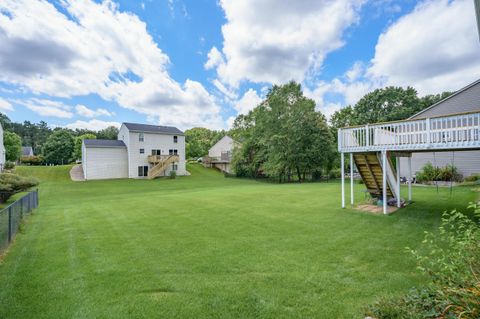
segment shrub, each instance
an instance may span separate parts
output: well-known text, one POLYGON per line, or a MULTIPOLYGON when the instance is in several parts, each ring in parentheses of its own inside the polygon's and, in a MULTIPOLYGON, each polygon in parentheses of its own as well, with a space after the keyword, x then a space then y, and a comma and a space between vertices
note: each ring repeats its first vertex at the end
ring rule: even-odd
POLYGON ((19 159, 22 164, 29 165, 41 165, 43 162, 43 157, 41 156, 23 156, 19 159))
POLYGON ((10 173, 2 173, 0 176, 0 202, 5 203, 10 197, 16 193, 24 191, 34 186, 38 185, 38 181, 34 178, 30 177, 23 177, 16 174, 10 173))
POLYGON ((440 170, 438 167, 434 167, 429 161, 428 163, 424 165, 421 171, 417 173, 416 177, 418 182, 425 182, 438 180, 438 178, 440 174, 440 170))
POLYGON ((328 174, 329 179, 336 179, 341 177, 341 169, 337 168, 330 170, 328 174))
POLYGON ((465 182, 473 182, 480 181, 480 174, 474 174, 469 176, 464 179, 465 182))
POLYGON ((454 181, 459 182, 463 180, 462 175, 458 173, 458 168, 450 164, 449 164, 439 170, 439 180, 444 181, 454 181))
POLYGON ((6 161, 4 165, 4 169, 9 170, 11 170, 15 168, 15 163, 10 161, 6 161))
POLYGON ((458 173, 458 168, 450 164, 449 164, 442 168, 432 166, 432 163, 428 162, 429 163, 425 164, 421 171, 417 173, 416 177, 419 182, 443 181, 455 181, 459 182, 462 181, 462 175, 458 173))
POLYGON ((442 222, 437 232, 427 232, 421 250, 408 250, 417 261, 418 268, 431 279, 429 285, 421 290, 413 289, 405 297, 393 299, 383 299, 368 308, 367 314, 376 318, 460 318, 468 319, 480 318, 480 206, 472 203, 469 207, 474 209, 474 219, 469 217, 455 210, 451 212, 444 212, 442 222))
POLYGON ((177 175, 176 172, 177 171, 172 170, 171 172, 170 170, 169 177, 171 179, 175 179, 177 175))

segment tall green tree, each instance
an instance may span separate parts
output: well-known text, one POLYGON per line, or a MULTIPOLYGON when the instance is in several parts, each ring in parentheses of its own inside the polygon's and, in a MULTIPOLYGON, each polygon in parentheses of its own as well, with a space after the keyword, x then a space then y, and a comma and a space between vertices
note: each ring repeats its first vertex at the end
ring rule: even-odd
POLYGON ((74 148, 74 138, 70 131, 64 129, 60 129, 53 132, 48 138, 43 148, 43 154, 45 162, 49 164, 66 164, 70 163, 72 159, 72 155, 74 148))
POLYGON ((411 87, 405 89, 400 87, 387 87, 385 88, 377 89, 361 98, 356 104, 354 108, 353 124, 359 125, 373 123, 399 120, 407 118, 413 114, 419 109, 420 101, 417 95, 417 91, 411 87))
POLYGON ((82 157, 82 143, 84 139, 96 139, 96 137, 95 135, 90 133, 88 133, 75 137, 74 142, 73 160, 80 160, 82 157))
POLYGON ((319 173, 328 163, 333 151, 333 139, 325 118, 320 112, 315 111, 315 105, 314 101, 304 96, 300 85, 294 82, 281 86, 273 86, 267 95, 266 100, 246 116, 241 116, 235 120, 233 130, 243 138, 239 140, 242 144, 241 150, 234 157, 234 168, 238 174, 249 174, 255 176, 262 173, 268 176, 277 178, 281 181, 291 181, 294 175, 300 181, 319 173))
POLYGON ((4 134, 3 139, 6 155, 6 160, 11 161, 17 161, 20 157, 21 153, 22 141, 20 137, 16 134, 12 132, 6 131, 4 131, 4 134))
POLYGON ((377 89, 365 95, 353 106, 347 106, 335 112, 330 119, 331 124, 334 129, 347 126, 368 124, 406 119, 428 107, 442 100, 452 94, 451 92, 444 92, 440 94, 432 95, 427 95, 423 97, 418 97, 417 91, 411 87, 404 88, 398 87, 384 87, 386 88, 377 89))
POLYGON ((196 158, 207 155, 209 149, 219 140, 225 135, 225 131, 219 131, 211 130, 206 128, 194 127, 196 128, 189 129, 185 131, 186 145, 186 154, 187 158, 196 158))
POLYGON ((98 131, 96 135, 98 139, 102 139, 115 140, 118 138, 119 129, 116 127, 114 126, 110 126, 106 128, 99 131, 98 131))

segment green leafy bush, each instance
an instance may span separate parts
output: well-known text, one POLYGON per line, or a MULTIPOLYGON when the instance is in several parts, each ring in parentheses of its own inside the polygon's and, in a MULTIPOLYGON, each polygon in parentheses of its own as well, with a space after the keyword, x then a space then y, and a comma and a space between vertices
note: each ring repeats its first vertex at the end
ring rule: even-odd
POLYGON ((440 168, 439 173, 439 177, 438 175, 439 180, 444 181, 452 181, 459 182, 463 179, 462 175, 458 173, 458 168, 450 164, 449 164, 444 167, 445 168, 440 168))
POLYGON ((41 156, 22 156, 21 158, 20 156, 20 161, 22 164, 29 165, 41 165, 43 162, 43 157, 41 156))
POLYGON ((7 201, 10 197, 16 193, 24 191, 34 186, 38 185, 38 181, 34 178, 30 177, 24 177, 16 174, 10 173, 0 173, 0 202, 3 203, 7 201))
POLYGON ((465 182, 473 182, 480 181, 480 174, 474 174, 469 176, 464 179, 465 182))
POLYGON ((328 174, 329 179, 336 179, 341 177, 341 169, 337 168, 330 170, 328 174))
POLYGON ((417 181, 421 182, 444 181, 454 181, 458 182, 462 181, 462 175, 458 173, 458 169, 453 165, 449 164, 442 168, 433 166, 432 163, 428 162, 429 163, 425 164, 421 171, 417 173, 416 178, 417 176, 417 181))
POLYGON ((169 177, 171 179, 175 179, 177 175, 176 172, 177 171, 172 170, 171 172, 170 170, 169 177))
POLYGON ((15 163, 11 161, 6 161, 4 165, 4 169, 7 170, 11 170, 15 168, 15 163))
POLYGON ((407 249, 417 261, 418 269, 430 278, 430 285, 420 290, 415 288, 402 298, 392 298, 382 299, 367 309, 367 315, 377 318, 451 318, 477 319, 480 317, 480 207, 476 204, 471 204, 469 207, 474 209, 474 217, 471 218, 455 210, 451 212, 444 212, 442 222, 437 232, 427 232, 420 251, 407 249))

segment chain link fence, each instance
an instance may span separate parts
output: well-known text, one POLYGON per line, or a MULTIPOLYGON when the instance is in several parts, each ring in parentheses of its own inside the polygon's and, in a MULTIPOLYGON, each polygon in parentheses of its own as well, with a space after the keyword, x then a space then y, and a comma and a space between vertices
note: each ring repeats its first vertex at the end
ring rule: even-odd
POLYGON ((38 207, 39 202, 38 193, 38 189, 30 192, 16 201, 12 203, 8 206, 0 210, 0 253, 6 250, 6 249, 18 231, 21 223, 24 216, 29 215, 34 209, 38 207))

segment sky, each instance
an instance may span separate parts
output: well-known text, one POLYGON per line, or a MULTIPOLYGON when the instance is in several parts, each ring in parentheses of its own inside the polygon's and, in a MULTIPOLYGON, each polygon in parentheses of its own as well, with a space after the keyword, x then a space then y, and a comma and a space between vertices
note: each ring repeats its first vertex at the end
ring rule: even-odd
POLYGON ((421 95, 457 90, 480 78, 480 42, 477 32, 473 0, 305 0, 289 1, 267 0, 124 0, 114 1, 68 0, 46 1, 24 0, 0 0, 0 111, 15 121, 46 122, 53 127, 82 128, 99 130, 111 125, 119 126, 121 122, 135 122, 175 126, 183 130, 193 127, 207 127, 213 129, 228 129, 239 114, 245 114, 260 103, 270 88, 294 80, 301 83, 305 95, 315 100, 317 109, 328 117, 336 110, 356 102, 365 94, 374 89, 391 85, 416 88, 421 95))

